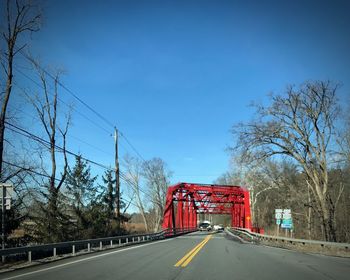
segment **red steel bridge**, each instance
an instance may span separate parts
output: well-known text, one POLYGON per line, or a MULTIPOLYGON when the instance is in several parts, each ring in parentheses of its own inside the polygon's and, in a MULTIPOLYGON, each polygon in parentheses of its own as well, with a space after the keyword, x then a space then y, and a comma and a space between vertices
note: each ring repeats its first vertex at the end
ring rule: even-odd
POLYGON ((188 183, 179 183, 169 187, 167 192, 163 223, 162 225, 163 229, 180 229, 197 227, 197 218, 199 213, 218 214, 229 214, 231 217, 231 226, 243 228, 252 229, 250 205, 249 200, 249 191, 243 187, 227 185, 212 185, 188 183))

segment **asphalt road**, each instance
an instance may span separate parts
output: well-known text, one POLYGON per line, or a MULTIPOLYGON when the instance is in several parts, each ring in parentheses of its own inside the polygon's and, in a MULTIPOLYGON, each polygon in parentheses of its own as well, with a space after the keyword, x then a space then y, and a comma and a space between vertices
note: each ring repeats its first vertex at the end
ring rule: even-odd
POLYGON ((67 280, 83 280, 125 279, 132 280, 145 279, 154 280, 158 279, 171 280, 204 279, 217 280, 221 279, 272 280, 332 279, 350 279, 350 259, 346 258, 324 256, 313 254, 306 254, 282 249, 251 244, 244 244, 227 238, 225 233, 212 234, 196 232, 191 234, 171 239, 114 250, 106 251, 100 253, 71 258, 43 265, 1 274, 0 279, 28 279, 37 280, 41 279, 50 280, 62 279, 67 280))

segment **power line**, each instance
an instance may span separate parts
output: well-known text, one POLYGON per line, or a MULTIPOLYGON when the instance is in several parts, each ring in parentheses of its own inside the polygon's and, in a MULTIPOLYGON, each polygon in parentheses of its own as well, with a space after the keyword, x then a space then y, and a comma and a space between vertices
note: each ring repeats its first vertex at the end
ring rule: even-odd
MULTIPOLYGON (((57 81, 57 84, 61 86, 61 88, 62 88, 71 95, 82 104, 86 107, 97 116, 107 124, 113 128, 115 127, 113 124, 98 112, 85 102, 79 97, 71 90, 62 83, 63 82, 57 81)), ((32 63, 39 69, 44 73, 50 77, 54 80, 55 80, 55 77, 48 71, 42 67, 33 59, 22 50, 20 50, 20 52, 22 55, 23 56, 32 63)))
MULTIPOLYGON (((90 122, 94 125, 110 135, 110 131, 109 131, 103 127, 92 120, 84 114, 79 111, 73 107, 73 108, 59 97, 57 97, 58 101, 60 102, 77 113, 90 122)), ((146 162, 145 160, 135 147, 122 132, 118 128, 118 131, 120 135, 126 142, 136 154, 142 161, 146 162)), ((29 80, 42 89, 44 89, 44 87, 39 83, 32 78, 16 67, 14 67, 16 70, 18 72, 23 76, 29 80)), ((15 83, 13 84, 15 85, 24 92, 25 90, 15 83)), ((52 74, 49 74, 50 78, 54 78, 52 74)), ((45 73, 49 73, 45 69, 45 73)), ((53 93, 49 92, 50 96, 51 95, 53 93)), ((60 83, 61 88, 62 87, 62 83, 60 83)))
MULTIPOLYGON (((79 142, 80 142, 96 150, 106 154, 109 155, 110 155, 110 152, 108 152, 82 139, 75 136, 70 133, 67 136, 67 138, 72 138, 79 142)), ((10 104, 8 106, 13 109, 20 112, 33 119, 37 118, 27 112, 23 111, 22 109, 16 108, 10 104)))
MULTIPOLYGON (((32 169, 17 165, 18 164, 11 163, 7 161, 3 160, 4 163, 10 166, 15 167, 27 172, 32 173, 39 176, 45 177, 51 179, 51 176, 47 175, 48 174, 41 173, 32 169)), ((131 198, 130 200, 125 200, 123 201, 127 204, 131 204, 135 206, 135 207, 139 207, 139 206, 133 203, 131 198)), ((60 182, 60 179, 55 178, 54 180, 58 182, 60 182)), ((124 181, 128 183, 130 182, 126 181, 124 181)), ((125 180, 124 178, 123 180, 125 180)))
MULTIPOLYGON (((45 145, 50 145, 52 144, 48 141, 24 129, 5 121, 5 125, 11 126, 7 128, 14 132, 22 135, 28 138, 32 139, 45 145)), ((84 157, 73 152, 69 150, 63 148, 55 144, 54 147, 61 151, 61 152, 65 152, 70 155, 77 157, 81 157, 84 160, 92 164, 100 167, 106 170, 113 170, 113 169, 109 167, 97 162, 84 157)))
MULTIPOLYGON (((27 59, 30 63, 34 64, 37 68, 51 78, 51 79, 56 80, 58 85, 71 95, 79 102, 82 104, 92 112, 98 117, 111 127, 115 128, 115 126, 106 118, 94 109, 79 97, 71 90, 60 81, 55 78, 51 73, 42 67, 33 59, 29 55, 25 54, 23 50, 19 50, 23 57, 27 59)), ((151 171, 149 164, 135 147, 129 140, 121 130, 118 130, 120 134, 125 140, 126 142, 132 149, 136 154, 144 163, 149 172, 151 171)), ((31 137, 38 141, 47 145, 51 144, 47 141, 22 129, 17 127, 21 131, 28 134, 31 137)), ((43 86, 17 68, 15 69, 25 77, 43 89, 43 86)), ((103 126, 98 125, 93 121, 78 111, 73 109, 75 111, 79 114, 105 131, 105 132, 110 133, 110 132, 102 127, 103 126)), ((112 169, 101 164, 88 159, 81 157, 86 161, 101 167, 108 170, 112 169)), ((78 155, 68 150, 64 150, 71 155, 78 156, 78 155)), ((70 107, 70 106, 60 99, 56 98, 61 102, 67 106, 70 107)), ((57 149, 63 150, 63 148, 55 145, 57 149)), ((6 123, 10 126, 12 124, 6 123)))
MULTIPOLYGON (((59 97, 57 95, 57 100, 66 106, 71 109, 94 125, 102 130, 107 133, 110 134, 110 131, 109 131, 100 125, 96 122, 91 119, 87 116, 76 109, 64 101, 59 97)), ((39 83, 32 78, 16 67, 14 67, 18 73, 19 73, 26 78, 36 85, 42 89, 44 89, 44 87, 39 83)), ((24 92, 25 90, 15 83, 14 83, 16 86, 24 92)), ((49 93, 50 95, 54 95, 50 92, 49 93)))
MULTIPOLYGON (((8 161, 3 160, 4 163, 13 167, 15 167, 34 174, 48 178, 52 179, 50 178, 52 177, 47 174, 41 173, 32 169, 20 166, 16 164, 8 162, 8 161)), ((56 181, 60 181, 59 179, 55 178, 56 181)))
MULTIPOLYGON (((60 81, 57 81, 58 85, 60 86, 67 92, 71 95, 83 105, 87 108, 112 128, 115 128, 115 125, 114 125, 106 118, 101 114, 94 109, 88 104, 84 101, 71 90, 60 81)), ((21 55, 36 66, 37 67, 44 73, 54 80, 55 80, 55 77, 48 71, 42 67, 36 62, 28 55, 22 50, 20 50, 21 55)), ((122 131, 118 129, 120 136, 124 138, 126 142, 136 154, 143 162, 147 162, 146 161, 140 153, 125 135, 122 131)), ((104 131, 110 132, 106 130, 103 128, 104 131)), ((21 73, 20 69, 18 71, 21 73)), ((81 113, 77 111, 77 112, 81 114, 81 113)))
POLYGON ((147 162, 146 161, 134 146, 134 145, 131 144, 131 143, 125 135, 120 131, 121 138, 122 137, 124 138, 126 142, 138 156, 143 162, 147 162))
MULTIPOLYGON (((9 126, 8 129, 16 133, 28 138, 36 141, 42 144, 47 147, 48 147, 52 144, 50 142, 26 130, 15 125, 11 124, 6 121, 5 120, 5 124, 9 126)), ((66 152, 68 154, 76 157, 80 156, 81 158, 82 159, 92 164, 100 167, 108 171, 114 171, 114 169, 102 164, 77 154, 61 147, 57 145, 53 145, 62 152, 66 152)), ((121 171, 120 172, 120 176, 123 180, 125 182, 129 185, 136 189, 137 189, 142 193, 147 196, 151 199, 152 202, 153 198, 148 192, 144 191, 141 187, 137 185, 127 177, 127 175, 121 171)))
MULTIPOLYGON (((12 131, 23 136, 36 141, 46 146, 46 147, 51 145, 52 144, 48 141, 24 129, 5 121, 5 123, 11 131, 12 131)), ((54 147, 61 151, 61 152, 65 152, 70 155, 77 157, 79 156, 82 159, 90 163, 91 164, 98 166, 106 170, 110 171, 114 171, 114 169, 102 164, 84 157, 73 152, 69 150, 63 148, 55 144, 54 147)), ((133 182, 128 179, 126 175, 122 172, 120 172, 122 179, 132 185, 145 195, 149 197, 152 201, 154 199, 145 191, 133 182)))

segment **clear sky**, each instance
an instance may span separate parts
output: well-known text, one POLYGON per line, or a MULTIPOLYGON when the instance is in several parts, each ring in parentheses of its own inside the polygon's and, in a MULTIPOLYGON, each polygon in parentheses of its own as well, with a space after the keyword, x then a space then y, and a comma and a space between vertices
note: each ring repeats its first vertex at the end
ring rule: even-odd
MULTIPOLYGON (((210 183, 228 169, 229 155, 225 150, 231 143, 230 127, 235 123, 251 119, 253 111, 247 106, 253 101, 267 101, 266 95, 271 92, 282 92, 288 83, 298 85, 306 80, 327 79, 343 83, 340 92, 341 102, 349 102, 350 80, 350 1, 189 1, 52 1, 43 1, 44 22, 41 31, 32 35, 31 51, 46 64, 63 67, 67 72, 62 81, 66 86, 123 132, 132 144, 144 158, 161 157, 173 172, 172 183, 180 181, 210 183)), ((105 132, 75 113, 68 148, 103 164, 114 165, 114 140, 105 132), (86 141, 88 145, 74 138, 86 141)), ((76 110, 87 115, 112 133, 112 128, 92 114, 82 105, 76 102, 76 110)), ((124 139, 121 139, 120 153, 133 152, 124 139)), ((69 101, 73 98, 62 90, 62 99, 69 101)))

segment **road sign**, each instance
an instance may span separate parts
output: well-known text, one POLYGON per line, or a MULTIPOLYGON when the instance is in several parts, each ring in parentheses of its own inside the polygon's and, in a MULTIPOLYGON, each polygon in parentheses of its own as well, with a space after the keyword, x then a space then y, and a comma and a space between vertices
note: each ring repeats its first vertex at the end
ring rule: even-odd
POLYGON ((281 224, 281 219, 276 219, 276 224, 279 225, 281 224))
POLYGON ((275 209, 275 219, 282 219, 282 215, 283 211, 282 209, 275 209))
MULTIPOLYGON (((6 210, 10 210, 11 208, 11 197, 5 197, 5 208, 6 210)), ((2 199, 0 196, 0 206, 2 209, 2 199)))
POLYGON ((281 226, 282 228, 289 229, 293 228, 293 224, 286 224, 282 223, 281 226))
POLYGON ((292 224, 292 219, 283 219, 282 223, 285 224, 292 224))
POLYGON ((293 223, 291 218, 285 219, 284 216, 282 222, 281 227, 285 229, 289 229, 293 228, 293 223))
POLYGON ((292 217, 290 213, 284 214, 286 213, 283 213, 282 218, 286 220, 293 218, 292 217))
POLYGON ((11 206, 11 197, 12 197, 14 193, 13 186, 12 184, 0 184, 1 191, 0 196, 0 206, 2 209, 2 199, 4 196, 5 200, 5 205, 4 205, 6 210, 10 210, 11 206))
POLYGON ((283 216, 282 214, 283 219, 291 219, 291 209, 283 209, 283 216))
POLYGON ((278 219, 282 219, 282 213, 275 213, 275 218, 278 219))

